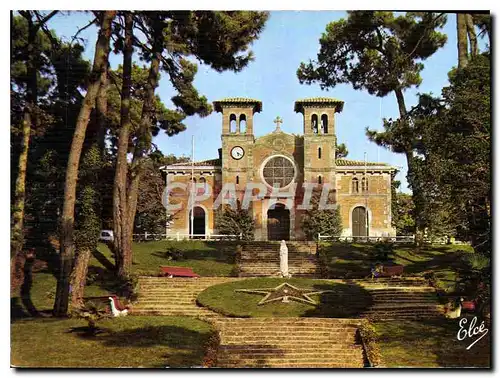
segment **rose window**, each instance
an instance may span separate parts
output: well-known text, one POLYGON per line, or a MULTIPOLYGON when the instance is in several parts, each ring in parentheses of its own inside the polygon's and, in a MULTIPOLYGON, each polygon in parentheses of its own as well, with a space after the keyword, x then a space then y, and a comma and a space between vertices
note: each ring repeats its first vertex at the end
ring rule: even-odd
POLYGON ((288 159, 282 156, 277 156, 268 160, 263 169, 263 177, 266 183, 270 186, 281 188, 288 186, 294 180, 295 174, 295 168, 293 163, 288 159))

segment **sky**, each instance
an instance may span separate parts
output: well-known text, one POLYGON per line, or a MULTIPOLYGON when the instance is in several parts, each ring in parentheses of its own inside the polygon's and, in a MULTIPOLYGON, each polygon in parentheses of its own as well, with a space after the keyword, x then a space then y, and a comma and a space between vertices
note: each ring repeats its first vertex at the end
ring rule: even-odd
MULTIPOLYGON (((366 151, 368 161, 388 163, 400 169, 396 179, 401 181, 401 191, 408 192, 406 177, 407 171, 406 159, 403 155, 393 153, 369 141, 365 135, 366 127, 382 131, 382 118, 397 118, 399 114, 395 96, 391 94, 381 99, 363 91, 355 90, 349 85, 343 84, 327 91, 321 90, 319 84, 301 85, 295 75, 300 63, 315 59, 319 50, 319 39, 328 23, 346 17, 346 13, 337 11, 272 11, 264 29, 259 38, 251 46, 256 59, 240 73, 228 72, 218 73, 200 64, 194 83, 200 94, 205 95, 210 102, 228 97, 248 97, 262 101, 263 111, 254 115, 254 133, 256 137, 272 132, 275 128, 274 120, 278 115, 283 119, 282 130, 289 133, 303 134, 303 115, 293 111, 295 100, 319 96, 336 98, 345 101, 343 112, 337 113, 335 122, 338 143, 345 143, 349 151, 348 159, 363 160, 366 151)), ((221 146, 222 114, 214 112, 204 119, 197 116, 188 117, 185 121, 188 129, 172 138, 162 133, 153 141, 164 154, 191 156, 191 137, 195 136, 195 161, 219 157, 217 149, 221 146)), ((421 86, 405 91, 407 109, 416 104, 418 93, 440 94, 442 88, 448 84, 448 72, 457 63, 455 14, 448 14, 448 21, 442 31, 448 36, 447 44, 423 63, 425 67, 421 74, 423 80, 421 86)), ((91 15, 83 12, 67 12, 51 19, 49 27, 67 41, 91 20, 91 15)), ((93 26, 80 33, 85 47, 85 57, 92 61, 98 29, 93 26)), ((175 94, 168 80, 164 75, 156 92, 167 106, 171 105, 170 98, 175 94)), ((112 54, 110 62, 115 69, 121 62, 121 56, 112 54)))

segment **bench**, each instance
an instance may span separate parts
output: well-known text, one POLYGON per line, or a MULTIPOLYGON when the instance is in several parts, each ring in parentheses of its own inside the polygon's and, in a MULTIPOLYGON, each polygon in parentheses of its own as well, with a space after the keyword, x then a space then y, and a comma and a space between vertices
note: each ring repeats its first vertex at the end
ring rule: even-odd
POLYGON ((389 277, 400 276, 402 275, 404 270, 404 266, 402 265, 394 264, 392 265, 378 265, 372 269, 371 273, 372 277, 372 278, 381 277, 389 277))
POLYGON ((403 274, 404 266, 402 265, 383 265, 383 268, 381 274, 382 277, 387 277, 400 276, 403 274))
POLYGON ((161 266, 160 268, 162 272, 163 275, 169 277, 169 278, 178 277, 182 277, 197 278, 201 277, 199 275, 193 272, 192 268, 181 267, 161 266))

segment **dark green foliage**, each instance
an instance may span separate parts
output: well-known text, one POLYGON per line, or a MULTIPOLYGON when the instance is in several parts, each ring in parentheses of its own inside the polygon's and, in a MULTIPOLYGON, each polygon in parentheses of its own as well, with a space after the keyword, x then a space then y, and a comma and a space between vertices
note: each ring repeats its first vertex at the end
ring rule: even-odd
POLYGON ((335 155, 336 153, 336 159, 341 159, 347 157, 348 153, 348 150, 345 144, 343 143, 336 145, 335 155))
POLYGON ((77 250, 88 249, 92 251, 97 248, 101 226, 101 219, 99 211, 100 207, 100 195, 98 191, 98 182, 102 166, 102 161, 101 152, 97 144, 93 144, 85 153, 80 168, 80 182, 82 186, 81 190, 79 191, 77 205, 78 210, 77 227, 75 235, 75 241, 77 246, 77 250))
POLYGON ((153 234, 164 234, 166 229, 167 222, 169 219, 162 201, 163 192, 165 187, 165 179, 159 167, 188 160, 184 157, 178 158, 173 155, 163 156, 160 150, 156 150, 148 156, 144 163, 144 172, 143 177, 139 185, 138 201, 134 227, 135 233, 142 234, 146 232, 153 234))
POLYGON ((218 233, 224 235, 240 235, 241 233, 242 240, 253 240, 254 236, 255 223, 248 210, 242 208, 239 200, 235 209, 228 205, 222 206, 217 210, 215 217, 215 227, 218 233))
POLYGON ((392 223, 396 230, 396 235, 412 235, 415 233, 415 229, 414 206, 412 198, 410 194, 399 192, 393 193, 392 204, 392 223))
POLYGON ((172 246, 167 249, 166 254, 165 254, 168 260, 172 260, 176 261, 184 259, 184 254, 182 250, 176 247, 175 247, 172 246))
POLYGON ((302 218, 301 225, 307 240, 318 240, 318 234, 336 237, 341 235, 342 229, 342 223, 339 205, 334 209, 319 209, 319 201, 320 199, 319 194, 313 194, 311 201, 311 209, 307 210, 302 218))
MULTIPOLYGON (((38 102, 34 111, 35 116, 31 130, 26 181, 25 229, 29 243, 39 247, 47 245, 47 237, 57 234, 58 224, 58 215, 62 207, 65 171, 73 130, 82 98, 80 91, 85 89, 85 83, 89 70, 89 62, 82 58, 83 47, 76 43, 72 45, 63 42, 51 31, 49 36, 41 29, 37 32, 35 48, 36 60, 38 66, 37 83, 38 102)), ((11 31, 12 41, 11 90, 11 161, 12 172, 11 177, 12 189, 17 175, 17 162, 20 146, 19 127, 26 98, 27 82, 27 55, 26 48, 28 28, 25 17, 14 16, 11 31)))
POLYGON ((436 30, 443 27, 446 21, 446 15, 429 12, 407 12, 401 15, 396 15, 392 12, 378 11, 354 11, 349 13, 347 18, 328 24, 325 32, 320 39, 320 49, 316 61, 311 61, 307 64, 301 63, 297 73, 300 82, 308 84, 318 82, 323 90, 333 88, 340 84, 350 84, 354 89, 367 91, 373 95, 384 97, 393 92, 396 96, 400 115, 403 120, 397 123, 385 123, 383 133, 367 129, 369 139, 397 153, 405 153, 408 165, 408 183, 414 194, 417 218, 417 228, 419 228, 418 217, 420 213, 420 194, 415 184, 415 173, 413 151, 415 140, 411 124, 405 118, 407 111, 404 98, 404 90, 421 84, 422 79, 420 74, 424 67, 422 61, 428 58, 446 43, 447 36, 436 30))
POLYGON ((420 102, 413 115, 414 123, 421 142, 418 146, 418 181, 427 199, 425 208, 429 216, 435 214, 437 209, 450 218, 455 228, 470 240, 476 251, 487 255, 491 253, 490 229, 491 213, 491 173, 490 162, 491 156, 490 55, 478 55, 472 59, 464 69, 451 71, 450 76, 450 86, 443 88, 441 99, 426 95, 420 96, 420 102))
POLYGON ((373 258, 375 261, 386 262, 392 259, 394 247, 393 243, 392 243, 388 241, 381 241, 373 245, 373 258))
POLYGON ((89 300, 80 308, 74 311, 73 316, 86 320, 88 324, 85 334, 89 336, 94 336, 101 332, 98 326, 98 322, 106 318, 110 317, 109 312, 109 304, 104 301, 93 301, 89 300))
POLYGON ((433 13, 422 13, 410 12, 397 16, 392 12, 355 11, 348 13, 348 17, 328 24, 320 39, 320 49, 316 61, 301 64, 297 72, 300 82, 310 84, 317 81, 322 89, 331 88, 343 83, 352 85, 354 89, 367 90, 370 94, 383 97, 398 88, 408 88, 421 83, 420 73, 424 65, 418 61, 426 59, 444 45, 447 37, 434 29, 442 27, 446 21, 446 16, 433 13))

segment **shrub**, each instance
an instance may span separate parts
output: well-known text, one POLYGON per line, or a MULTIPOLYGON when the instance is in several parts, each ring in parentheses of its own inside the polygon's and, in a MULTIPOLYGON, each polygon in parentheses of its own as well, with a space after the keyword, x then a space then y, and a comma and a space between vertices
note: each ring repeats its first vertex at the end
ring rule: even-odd
POLYGON ((108 304, 102 301, 87 301, 84 305, 79 308, 75 309, 72 314, 74 316, 86 320, 88 324, 88 328, 86 333, 90 335, 95 335, 101 331, 98 325, 99 321, 110 316, 108 309, 108 304))
POLYGON ((181 249, 171 246, 167 249, 166 253, 168 260, 172 260, 176 261, 184 259, 184 253, 181 249))
POLYGON ((253 240, 254 236, 255 223, 248 210, 242 208, 239 200, 235 209, 228 205, 222 207, 215 213, 215 227, 220 235, 242 235, 242 240, 253 240))
POLYGON ((385 262, 391 259, 392 258, 393 250, 393 244, 387 241, 381 241, 374 244, 372 252, 373 252, 373 257, 375 261, 380 261, 385 262))
POLYGON ((216 366, 217 360, 217 353, 221 342, 220 337, 218 331, 212 331, 212 332, 205 346, 205 353, 203 361, 203 366, 208 368, 216 366))
POLYGON ((378 334, 373 325, 368 321, 364 321, 360 326, 358 330, 364 346, 367 358, 370 366, 375 367, 379 365, 381 361, 381 357, 380 350, 377 343, 378 334))
POLYGON ((341 235, 342 231, 342 223, 339 205, 334 209, 325 210, 327 209, 319 210, 319 203, 320 197, 317 193, 312 196, 311 202, 312 208, 306 211, 302 219, 301 225, 308 240, 318 240, 318 234, 327 235, 333 237, 337 237, 341 235))

